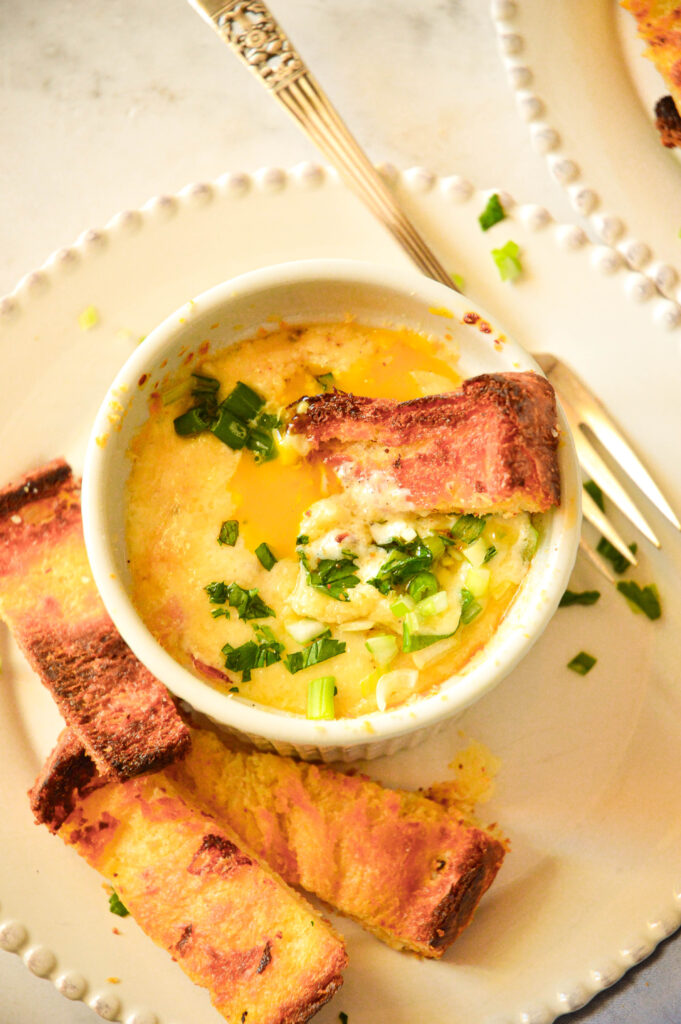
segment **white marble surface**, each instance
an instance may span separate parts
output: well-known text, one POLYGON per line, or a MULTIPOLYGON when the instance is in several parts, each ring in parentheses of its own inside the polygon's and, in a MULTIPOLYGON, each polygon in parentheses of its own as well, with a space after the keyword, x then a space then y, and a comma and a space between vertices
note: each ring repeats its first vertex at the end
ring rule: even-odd
MULTIPOLYGON (((311 145, 183 0, 105 0, 0 0, 0 294, 10 291, 22 276, 88 228, 103 224, 120 209, 138 207, 150 197, 232 171, 291 165, 318 157, 311 145)), ((271 6, 372 158, 404 168, 421 164, 440 174, 462 173, 480 187, 501 187, 522 200, 548 205, 558 219, 575 220, 563 191, 548 178, 543 159, 532 152, 499 58, 487 0, 272 0, 271 6)), ((680 941, 671 940, 645 965, 569 1020, 614 1024, 644 1020, 654 1024, 679 1020, 680 941)), ((32 977, 19 958, 0 952, 0 1021, 5 1024, 89 1024, 97 1018, 84 1004, 67 1002, 50 984, 32 977)))

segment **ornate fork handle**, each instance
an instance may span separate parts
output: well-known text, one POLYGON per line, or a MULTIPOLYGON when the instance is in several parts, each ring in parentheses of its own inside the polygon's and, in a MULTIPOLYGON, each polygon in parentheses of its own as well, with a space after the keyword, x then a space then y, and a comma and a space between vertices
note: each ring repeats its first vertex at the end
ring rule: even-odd
POLYGON ((352 135, 265 4, 258 0, 189 0, 199 13, 210 22, 223 39, 299 124, 311 140, 337 169, 348 184, 387 228, 425 274, 453 288, 452 278, 399 206, 383 180, 352 135))

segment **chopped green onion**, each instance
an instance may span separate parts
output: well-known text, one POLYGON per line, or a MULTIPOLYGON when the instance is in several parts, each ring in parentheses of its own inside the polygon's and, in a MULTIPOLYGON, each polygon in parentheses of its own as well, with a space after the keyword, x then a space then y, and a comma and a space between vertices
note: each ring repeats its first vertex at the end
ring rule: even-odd
POLYGON ((494 545, 490 545, 492 546, 488 547, 483 560, 483 564, 485 564, 493 558, 497 553, 497 549, 494 545))
POLYGON ((559 603, 559 607, 565 607, 573 605, 578 605, 589 606, 595 604, 600 598, 600 591, 590 591, 574 592, 566 589, 559 603))
POLYGON ((463 276, 457 273, 452 273, 450 276, 456 288, 462 293, 465 289, 465 284, 463 276))
POLYGON ((323 389, 325 391, 333 390, 335 387, 335 380, 332 372, 327 372, 315 377, 317 381, 323 389))
POLYGON ((413 632, 409 622, 409 615, 403 622, 402 651, 409 652, 417 651, 453 636, 455 631, 445 634, 429 634, 413 632))
POLYGON ((490 569, 478 568, 471 566, 466 573, 465 582, 466 589, 476 598, 483 596, 487 591, 489 587, 490 573, 490 569))
POLYGON ((394 635, 389 634, 372 637, 365 641, 365 645, 372 655, 379 666, 384 667, 388 665, 396 656, 398 652, 398 648, 397 641, 394 635))
POLYGON ((593 668, 598 659, 583 651, 577 655, 567 664, 567 668, 581 675, 585 675, 593 668))
POLYGON ((300 534, 296 539, 296 546, 300 546, 309 544, 310 539, 308 535, 300 534))
POLYGON ((506 245, 500 248, 491 250, 491 254, 498 269, 502 281, 513 281, 519 277, 523 269, 519 257, 520 250, 518 244, 509 240, 506 245))
POLYGON ((193 382, 191 390, 192 397, 203 399, 205 404, 210 404, 217 405, 217 396, 221 382, 215 378, 206 375, 198 374, 192 374, 192 378, 193 382))
POLYGON ((593 480, 589 480, 584 483, 584 488, 594 501, 601 511, 605 512, 605 505, 603 491, 593 480))
POLYGON ((268 414, 262 414, 251 427, 249 431, 246 446, 253 453, 257 464, 276 458, 277 450, 273 432, 274 428, 280 425, 278 417, 268 414))
POLYGON ((328 720, 335 718, 334 702, 335 676, 327 676, 308 681, 306 718, 317 720, 321 719, 328 720))
POLYGON ((221 408, 246 424, 254 418, 266 402, 260 395, 247 385, 240 381, 221 404, 221 408))
POLYGON ((445 540, 437 534, 433 534, 424 538, 424 543, 431 553, 434 560, 435 560, 441 557, 445 550, 445 540))
POLYGON ((655 584, 648 585, 642 588, 633 581, 619 581, 616 588, 626 598, 633 610, 643 612, 650 620, 655 620, 661 617, 661 607, 658 590, 655 584))
MULTIPOLYGON (((605 537, 601 537, 597 546, 597 552, 611 563, 615 572, 621 574, 631 567, 631 564, 621 552, 610 543, 605 537)), ((637 545, 635 542, 629 545, 630 552, 635 555, 637 551, 637 545)))
POLYGON ((190 393, 191 389, 191 380, 189 377, 184 380, 170 386, 164 391, 161 392, 162 404, 164 407, 171 404, 190 393))
POLYGON ((398 618, 403 618, 409 613, 413 611, 415 607, 415 602, 409 595, 405 594, 397 598, 395 602, 391 604, 390 609, 394 616, 398 618))
POLYGON ((482 566, 486 556, 488 546, 481 536, 472 543, 468 544, 462 553, 464 557, 472 566, 477 567, 482 566))
POLYGON ((204 411, 200 406, 194 406, 173 420, 175 432, 180 436, 194 436, 210 429, 212 421, 206 416, 204 411))
POLYGON ((220 545, 235 546, 237 540, 239 535, 239 524, 238 520, 229 520, 222 523, 218 537, 218 542, 220 545))
POLYGON ((486 518, 485 516, 476 516, 472 514, 467 514, 459 517, 449 531, 451 536, 469 545, 479 538, 484 529, 486 518))
POLYGON ((436 593, 427 597, 419 602, 416 606, 415 611, 419 618, 426 618, 441 614, 446 611, 449 605, 449 600, 447 590, 441 590, 436 593))
POLYGON ((439 586, 437 579, 432 572, 420 572, 409 580, 407 587, 407 592, 417 603, 437 593, 439 586))
POLYGON ((78 317, 79 328, 84 331, 89 331, 99 324, 100 318, 99 311, 94 305, 90 305, 81 312, 78 317))
POLYGON ((504 219, 506 215, 500 200, 498 194, 494 193, 490 197, 484 210, 480 215, 478 219, 482 230, 486 231, 494 225, 504 219))
POLYGON ((255 550, 255 554, 264 568, 269 572, 277 562, 278 560, 274 555, 268 545, 263 541, 255 550))
POLYGON ((128 916, 129 912, 120 899, 120 898, 114 890, 109 897, 109 906, 110 912, 118 916, 123 917, 128 916))
POLYGON ((525 544, 522 553, 522 557, 524 561, 530 561, 536 552, 539 540, 539 532, 535 527, 530 525, 528 528, 528 532, 525 544))
POLYGON ((290 624, 286 626, 287 631, 297 643, 304 644, 309 642, 321 634, 325 632, 327 627, 324 624, 314 620, 304 619, 290 624))
POLYGON ((249 435, 248 427, 230 411, 226 408, 224 402, 220 407, 217 419, 210 429, 215 436, 229 447, 235 450, 240 450, 246 445, 249 435))
POLYGON ((346 648, 346 643, 327 636, 321 636, 302 651, 294 652, 285 658, 285 663, 288 670, 293 674, 311 666, 327 660, 345 652, 346 648))
POLYGON ((461 622, 465 625, 469 624, 482 610, 482 606, 476 601, 473 593, 468 589, 464 587, 461 591, 461 622))

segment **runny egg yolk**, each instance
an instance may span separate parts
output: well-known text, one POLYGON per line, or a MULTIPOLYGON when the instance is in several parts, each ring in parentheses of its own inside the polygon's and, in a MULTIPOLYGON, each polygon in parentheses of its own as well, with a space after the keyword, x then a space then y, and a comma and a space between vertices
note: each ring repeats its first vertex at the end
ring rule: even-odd
MULTIPOLYGON (((304 464, 295 455, 293 459, 279 458, 258 465, 251 456, 242 454, 238 467, 230 482, 230 493, 235 503, 235 516, 239 519, 241 532, 247 547, 252 551, 265 540, 278 558, 295 556, 296 541, 303 512, 315 502, 342 489, 335 475, 320 463, 304 464)), ((412 335, 396 338, 395 331, 376 331, 377 351, 359 359, 347 370, 334 373, 334 383, 340 389, 355 394, 403 401, 420 397, 422 392, 411 372, 427 370, 451 380, 453 389, 460 385, 460 377, 447 363, 431 354, 431 347, 427 339, 412 335)), ((302 396, 303 371, 299 377, 288 384, 292 400, 302 396)))

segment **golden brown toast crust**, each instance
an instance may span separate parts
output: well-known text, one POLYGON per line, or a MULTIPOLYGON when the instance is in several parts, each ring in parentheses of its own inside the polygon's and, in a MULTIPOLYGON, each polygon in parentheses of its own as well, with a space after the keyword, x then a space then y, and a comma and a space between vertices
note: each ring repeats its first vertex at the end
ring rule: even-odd
POLYGON ((94 586, 85 552, 80 509, 80 486, 65 461, 57 460, 0 491, 0 612, 28 660, 54 698, 66 723, 74 729, 101 774, 123 778, 160 768, 188 750, 189 734, 168 692, 134 656, 115 629, 94 586))
POLYGON ((456 391, 403 402, 352 395, 337 390, 307 397, 297 404, 289 429, 293 434, 303 434, 309 450, 308 458, 318 458, 334 469, 346 490, 358 492, 366 502, 368 493, 387 493, 393 513, 415 508, 446 512, 488 513, 542 512, 560 503, 560 478, 557 458, 558 432, 555 395, 547 379, 530 372, 481 375, 467 380, 456 391))
POLYGON ((504 845, 481 829, 465 824, 450 810, 420 794, 389 790, 361 775, 351 775, 277 755, 233 750, 211 732, 192 730, 192 748, 187 758, 166 769, 179 791, 236 832, 290 884, 300 886, 357 921, 392 945, 437 958, 470 921, 480 900, 493 881, 505 855, 504 845))
POLYGON ((347 958, 342 940, 314 910, 253 856, 237 835, 188 804, 177 793, 162 771, 154 775, 89 787, 75 797, 74 808, 59 828, 59 835, 109 881, 141 928, 158 944, 165 948, 194 982, 207 989, 216 1008, 230 1022, 266 1024, 304 1024, 340 987, 347 958))

